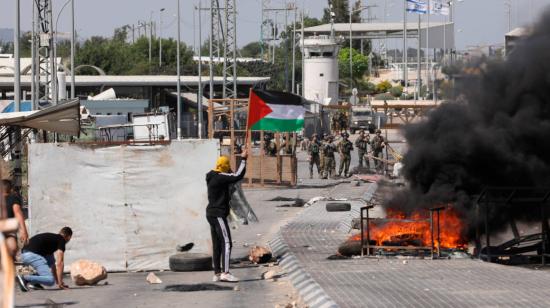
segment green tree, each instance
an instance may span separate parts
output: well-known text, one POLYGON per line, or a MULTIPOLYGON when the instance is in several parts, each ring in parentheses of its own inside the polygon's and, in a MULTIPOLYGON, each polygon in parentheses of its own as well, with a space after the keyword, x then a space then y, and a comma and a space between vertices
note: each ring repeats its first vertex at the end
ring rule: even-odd
POLYGON ((240 49, 240 53, 241 57, 246 57, 259 58, 261 54, 261 47, 262 47, 260 42, 251 42, 244 46, 240 49))
MULTIPOLYGON (((359 80, 363 78, 368 69, 369 65, 368 57, 359 53, 359 52, 353 48, 351 54, 353 63, 352 68, 353 76, 354 80, 359 80)), ((350 65, 349 67, 350 59, 350 48, 344 48, 340 50, 339 57, 339 72, 341 78, 346 78, 350 76, 350 65)))
MULTIPOLYGON (((334 14, 334 23, 349 23, 349 0, 328 0, 328 4, 324 11, 323 17, 322 19, 323 23, 331 23, 331 4, 332 6, 332 11, 334 14)), ((357 23, 361 21, 359 8, 361 7, 361 1, 356 1, 354 5, 354 9, 355 11, 352 16, 352 22, 357 23)))
MULTIPOLYGON (((89 38, 81 45, 77 45, 77 50, 75 59, 76 65, 84 64, 97 66, 104 70, 107 74, 114 75, 176 74, 177 42, 172 39, 162 39, 163 52, 162 55, 162 66, 159 68, 159 38, 153 38, 151 42, 151 62, 149 62, 149 39, 143 36, 139 38, 133 43, 128 42, 128 26, 115 29, 113 38, 108 38, 97 36, 89 38)), ((192 59, 192 51, 184 44, 180 44, 180 57, 183 74, 196 74, 196 66, 192 59)), ((58 56, 68 57, 70 53, 70 46, 65 42, 60 46, 64 46, 62 54, 58 51, 58 56)), ((78 73, 92 73, 92 70, 85 70, 78 73)))
POLYGON ((389 91, 390 93, 390 94, 395 97, 401 97, 403 92, 403 87, 400 85, 392 87, 389 91))

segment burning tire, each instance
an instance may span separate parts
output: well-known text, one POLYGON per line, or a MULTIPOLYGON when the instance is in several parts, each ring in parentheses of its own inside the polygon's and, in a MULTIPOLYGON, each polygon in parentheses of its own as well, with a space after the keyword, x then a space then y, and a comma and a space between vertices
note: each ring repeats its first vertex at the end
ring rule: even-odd
POLYGON ((329 212, 339 212, 350 211, 351 209, 351 204, 349 203, 327 203, 326 206, 326 211, 329 212))
POLYGON ((206 271, 212 269, 212 259, 210 255, 199 253, 179 253, 169 257, 169 267, 171 271, 179 272, 198 271, 206 271))

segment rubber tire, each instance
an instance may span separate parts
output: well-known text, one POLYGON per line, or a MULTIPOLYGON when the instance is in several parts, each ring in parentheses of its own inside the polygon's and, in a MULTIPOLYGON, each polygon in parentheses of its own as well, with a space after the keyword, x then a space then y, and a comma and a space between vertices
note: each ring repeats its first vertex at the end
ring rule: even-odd
POLYGON ((171 271, 178 272, 201 271, 207 271, 212 269, 212 258, 210 255, 201 253, 180 253, 169 256, 169 267, 171 271))
POLYGON ((326 206, 326 211, 329 212, 341 212, 350 211, 351 209, 351 204, 349 203, 344 203, 340 202, 338 203, 332 202, 334 203, 327 203, 326 206))

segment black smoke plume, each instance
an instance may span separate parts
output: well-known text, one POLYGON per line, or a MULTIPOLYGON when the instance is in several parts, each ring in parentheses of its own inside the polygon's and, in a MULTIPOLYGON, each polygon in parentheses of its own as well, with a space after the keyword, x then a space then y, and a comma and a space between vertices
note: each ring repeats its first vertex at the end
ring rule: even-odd
MULTIPOLYGON (((537 186, 550 187, 550 8, 537 23, 528 37, 522 39, 505 61, 484 61, 475 67, 474 73, 462 78, 457 92, 460 99, 442 105, 431 113, 423 122, 406 127, 403 131, 410 147, 404 158, 404 174, 410 185, 405 191, 397 193, 384 207, 408 212, 445 203, 453 203, 456 209, 468 223, 470 237, 475 223, 474 200, 485 186, 537 186)), ((515 215, 525 219, 536 219, 541 212, 521 207, 491 210, 490 219, 494 231, 507 225, 510 216, 515 215)))

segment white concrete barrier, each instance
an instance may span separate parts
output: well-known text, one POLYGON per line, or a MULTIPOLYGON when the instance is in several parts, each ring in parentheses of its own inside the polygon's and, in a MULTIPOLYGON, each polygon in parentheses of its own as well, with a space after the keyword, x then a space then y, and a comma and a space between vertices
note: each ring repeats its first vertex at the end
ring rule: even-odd
POLYGON ((175 253, 176 245, 191 242, 195 244, 192 252, 210 253, 210 231, 205 216, 207 197, 205 174, 214 166, 218 151, 217 140, 187 140, 164 146, 119 146, 95 148, 69 144, 29 144, 29 185, 30 227, 32 235, 44 232, 57 232, 62 226, 70 226, 74 232, 73 240, 67 245, 66 264, 82 258, 102 263, 109 271, 127 271, 168 269, 168 256, 175 253))

